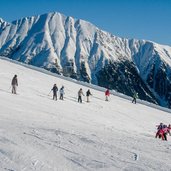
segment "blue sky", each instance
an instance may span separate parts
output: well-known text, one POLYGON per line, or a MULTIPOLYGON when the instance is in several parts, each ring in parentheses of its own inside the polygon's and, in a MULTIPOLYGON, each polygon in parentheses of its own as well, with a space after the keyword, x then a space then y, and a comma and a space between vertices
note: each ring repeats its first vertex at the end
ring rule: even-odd
POLYGON ((68 16, 71 16, 78 19, 79 18, 86 20, 92 23, 100 28, 113 34, 117 36, 128 38, 145 39, 154 41, 161 44, 171 45, 171 0, 0 0, 0 17, 9 22, 26 16, 30 16, 42 14, 55 11, 60 12, 68 16))

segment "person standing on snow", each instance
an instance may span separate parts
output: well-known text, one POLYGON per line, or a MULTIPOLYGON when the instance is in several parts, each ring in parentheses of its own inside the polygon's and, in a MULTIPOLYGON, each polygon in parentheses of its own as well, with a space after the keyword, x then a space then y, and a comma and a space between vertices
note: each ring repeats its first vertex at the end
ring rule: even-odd
POLYGON ((56 84, 54 84, 53 88, 50 90, 53 91, 53 100, 57 100, 57 94, 58 88, 56 84))
POLYGON ((88 89, 87 93, 86 91, 87 102, 91 102, 89 100, 89 96, 92 95, 89 89, 88 89))
POLYGON ((167 135, 169 132, 169 130, 166 124, 165 126, 164 124, 163 128, 163 132, 164 140, 167 141, 167 135))
POLYGON ((16 88, 17 90, 18 82, 17 75, 14 75, 14 76, 11 83, 12 89, 12 94, 16 94, 16 88))
POLYGON ((61 87, 59 93, 60 91, 60 100, 63 100, 63 97, 65 93, 64 92, 64 86, 61 87))
POLYGON ((78 92, 78 102, 82 103, 82 94, 84 96, 82 89, 81 87, 80 90, 78 92))
POLYGON ((133 96, 132 104, 133 103, 137 104, 136 103, 136 99, 138 98, 138 93, 135 92, 133 96))
POLYGON ((169 124, 167 128, 168 128, 168 132, 171 137, 171 124, 169 124))
POLYGON ((105 92, 105 95, 106 99, 104 100, 109 101, 110 92, 108 88, 105 92))

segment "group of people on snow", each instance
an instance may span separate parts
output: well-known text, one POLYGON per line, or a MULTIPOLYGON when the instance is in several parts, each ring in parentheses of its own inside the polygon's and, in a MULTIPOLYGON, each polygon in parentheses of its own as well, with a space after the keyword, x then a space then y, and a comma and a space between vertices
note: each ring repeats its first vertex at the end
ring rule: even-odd
MULTIPOLYGON (((58 88, 56 84, 54 84, 53 88, 50 90, 53 91, 53 100, 57 100, 57 96, 58 88)), ((65 94, 64 91, 64 86, 62 86, 59 91, 60 95, 60 98, 58 99, 63 100, 64 94, 65 94)))
MULTIPOLYGON (((85 96, 81 87, 78 92, 78 103, 82 103, 82 96, 85 96)), ((90 103, 89 96, 92 95, 90 91, 90 89, 88 89, 86 93, 87 101, 88 103, 89 101, 90 103)))
MULTIPOLYGON (((18 82, 17 75, 14 75, 14 78, 13 76, 11 84, 12 88, 12 92, 13 94, 17 94, 16 90, 17 91, 18 82)), ((54 84, 54 85, 50 92, 52 91, 53 93, 53 100, 57 100, 57 96, 58 88, 56 84, 54 84)), ((84 94, 82 88, 80 88, 78 92, 78 103, 82 103, 82 96, 84 96, 84 94)), ((59 91, 60 96, 59 99, 62 100, 64 99, 64 94, 65 94, 64 90, 64 86, 62 86, 59 91)), ((105 100, 108 101, 109 101, 110 92, 108 88, 105 92, 105 98, 106 96, 105 100)), ((138 93, 135 92, 133 96, 132 104, 133 103, 137 104, 136 103, 136 99, 138 98, 138 93)), ((90 89, 88 89, 86 93, 87 101, 88 102, 90 102, 90 98, 89 100, 90 95, 92 95, 90 91, 90 89)))
POLYGON ((162 138, 160 139, 167 141, 167 135, 170 135, 171 137, 171 124, 168 125, 168 126, 162 123, 158 124, 160 125, 157 125, 157 129, 156 136, 154 137, 158 138, 162 138))
MULTIPOLYGON (((13 75, 15 76, 12 79, 11 84, 12 90, 12 94, 17 94, 17 90, 18 82, 17 75, 13 75)), ((52 90, 53 93, 53 100, 57 100, 58 88, 56 84, 54 84, 49 94, 50 94, 52 90)), ((82 101, 82 96, 85 96, 81 87, 78 92, 78 103, 82 103, 83 99, 82 101)), ((63 84, 59 91, 60 96, 59 98, 60 100, 64 100, 64 95, 65 93, 64 88, 64 87, 63 84)), ((87 100, 86 101, 86 102, 90 102, 90 95, 92 95, 92 92, 91 94, 90 89, 88 89, 86 93, 87 100)), ((106 100, 107 101, 109 100, 108 97, 109 99, 110 93, 108 88, 105 92, 106 100)))

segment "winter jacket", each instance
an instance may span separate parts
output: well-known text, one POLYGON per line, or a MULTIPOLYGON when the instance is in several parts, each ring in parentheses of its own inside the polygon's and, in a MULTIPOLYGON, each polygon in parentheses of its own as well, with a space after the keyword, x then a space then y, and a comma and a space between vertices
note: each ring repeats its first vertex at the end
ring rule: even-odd
POLYGON ((82 96, 83 95, 84 96, 82 89, 81 88, 78 92, 78 96, 82 96))
POLYGON ((53 93, 56 94, 58 90, 58 87, 54 85, 52 89, 53 93))
POLYGON ((134 93, 133 98, 136 98, 134 99, 138 98, 138 93, 134 93))
POLYGON ((162 129, 164 133, 168 133, 169 131, 170 130, 166 127, 162 129))
POLYGON ((60 88, 60 94, 64 95, 65 93, 64 92, 64 88, 60 88))
POLYGON ((157 135, 163 135, 164 133, 163 129, 161 129, 157 131, 157 135))
POLYGON ((105 95, 105 96, 109 96, 110 94, 109 90, 106 90, 105 95))
POLYGON ((14 87, 14 85, 18 86, 18 81, 16 76, 14 76, 12 80, 11 85, 13 85, 14 87))
POLYGON ((89 89, 86 93, 86 96, 88 96, 92 95, 89 89))

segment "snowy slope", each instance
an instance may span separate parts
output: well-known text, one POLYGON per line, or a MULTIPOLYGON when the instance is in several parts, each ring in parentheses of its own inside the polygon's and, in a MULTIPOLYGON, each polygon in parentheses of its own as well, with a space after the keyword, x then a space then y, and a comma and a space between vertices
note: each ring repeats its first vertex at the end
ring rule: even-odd
POLYGON ((112 95, 109 102, 104 102, 104 93, 91 88, 93 95, 90 103, 83 102, 83 104, 77 104, 77 92, 81 86, 84 92, 89 88, 72 82, 52 76, 0 59, 0 78, 1 76, 0 88, 0 170, 4 171, 8 170, 19 171, 30 171, 34 170, 39 171, 82 171, 86 170, 93 171, 97 170, 106 171, 123 171, 148 170, 169 171, 171 167, 170 159, 171 155, 171 138, 166 142, 154 138, 156 124, 162 122, 167 124, 171 122, 171 114, 166 112, 145 106, 140 104, 134 105, 128 100, 112 95), (47 95, 55 82, 59 86, 65 85, 65 101, 53 101, 51 96, 47 95), (18 95, 14 95, 10 93, 10 82, 14 74, 18 75, 19 82, 18 95))

